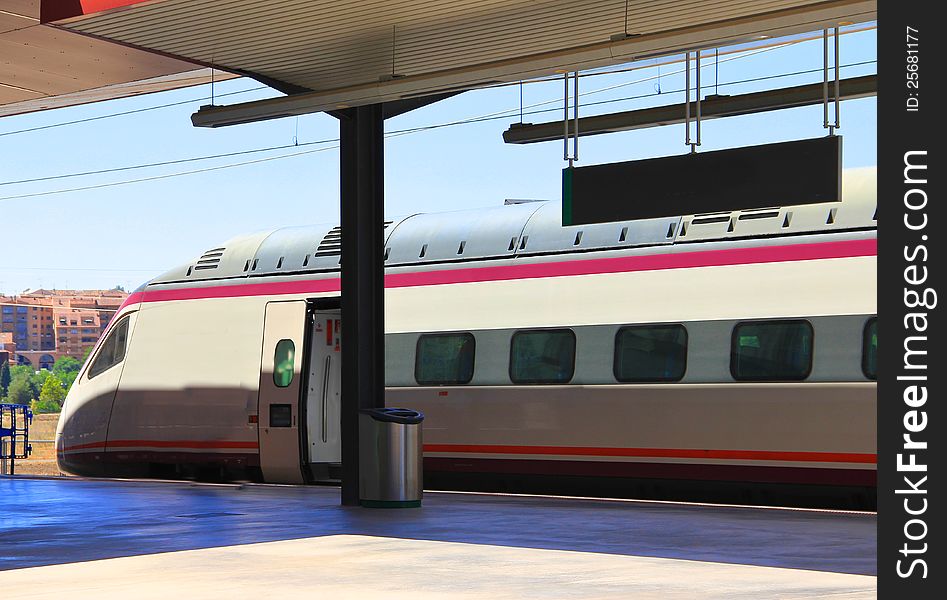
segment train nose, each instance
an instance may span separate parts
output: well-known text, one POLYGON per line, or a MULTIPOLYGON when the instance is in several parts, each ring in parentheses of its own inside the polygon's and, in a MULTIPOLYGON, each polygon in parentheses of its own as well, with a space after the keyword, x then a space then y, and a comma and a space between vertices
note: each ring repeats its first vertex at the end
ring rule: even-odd
POLYGON ((55 437, 55 446, 57 466, 61 473, 64 471, 64 459, 63 444, 62 442, 63 438, 61 433, 57 430, 55 437))
POLYGON ((57 427, 56 441, 57 463, 60 471, 76 475, 89 476, 101 475, 102 471, 109 417, 108 409, 114 390, 102 394, 102 390, 91 389, 81 385, 74 385, 64 402, 57 427))

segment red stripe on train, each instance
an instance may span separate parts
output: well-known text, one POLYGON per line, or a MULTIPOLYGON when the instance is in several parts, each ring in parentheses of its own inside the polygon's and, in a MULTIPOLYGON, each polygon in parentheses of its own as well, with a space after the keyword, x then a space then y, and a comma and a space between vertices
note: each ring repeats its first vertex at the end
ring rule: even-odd
POLYGON ((875 487, 877 482, 877 471, 873 469, 861 469, 828 467, 770 466, 730 464, 653 463, 622 461, 571 461, 567 460, 424 457, 425 474, 433 477, 441 473, 495 475, 537 475, 557 478, 567 476, 594 478, 656 479, 686 481, 800 484, 827 486, 844 486, 875 487))
POLYGON ((200 449, 259 449, 258 442, 226 441, 176 440, 172 441, 160 440, 115 440, 106 442, 95 442, 65 447, 63 452, 88 449, 142 448, 200 449))
MULTIPOLYGON (((424 444, 424 451, 430 453, 537 455, 651 458, 672 458, 775 461, 790 462, 843 463, 876 464, 877 454, 820 452, 692 449, 655 448, 581 447, 544 446, 482 445, 456 444, 424 444)), ((258 442, 222 441, 115 440, 107 442, 96 442, 65 447, 64 452, 89 449, 144 448, 192 449, 259 449, 258 442)))
POLYGON ((424 444, 424 452, 484 454, 535 455, 656 458, 722 459, 727 460, 754 460, 800 462, 877 464, 877 454, 859 453, 777 451, 686 449, 658 448, 575 447, 448 444, 424 444))
MULTIPOLYGON (((391 288, 514 280, 690 268, 873 256, 877 255, 877 239, 843 241, 727 249, 541 263, 519 264, 488 267, 470 267, 407 273, 392 274, 385 276, 385 288, 391 288)), ((339 292, 341 281, 337 278, 311 280, 232 284, 219 286, 150 290, 130 296, 125 303, 257 296, 339 292)))

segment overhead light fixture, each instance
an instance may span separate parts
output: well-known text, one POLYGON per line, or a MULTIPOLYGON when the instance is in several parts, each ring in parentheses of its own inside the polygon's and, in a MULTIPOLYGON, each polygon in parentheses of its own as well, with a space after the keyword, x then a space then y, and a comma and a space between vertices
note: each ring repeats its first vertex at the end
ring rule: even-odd
MULTIPOLYGON (((724 96, 711 100, 707 97, 703 105, 702 120, 768 112, 776 110, 821 104, 823 100, 822 82, 784 88, 780 88, 731 96, 724 96)), ((586 136, 685 123, 685 104, 673 104, 609 114, 584 117, 579 119, 579 136, 586 136)), ((534 124, 513 124, 502 134, 505 143, 524 144, 557 140, 561 142, 563 135, 563 124, 561 120, 534 124)), ((874 96, 877 90, 877 77, 873 75, 840 80, 840 100, 844 100, 874 96)))

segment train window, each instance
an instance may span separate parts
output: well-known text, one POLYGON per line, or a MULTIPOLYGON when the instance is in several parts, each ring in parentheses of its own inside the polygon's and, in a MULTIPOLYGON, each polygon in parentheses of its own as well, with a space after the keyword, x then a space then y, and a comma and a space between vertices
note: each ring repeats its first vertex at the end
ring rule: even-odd
POLYGON ((288 387, 292 382, 294 377, 295 355, 295 346, 293 341, 289 339, 284 339, 277 342, 274 357, 274 370, 273 374, 274 382, 277 387, 288 387))
POLYGON ((416 349, 415 378, 419 385, 452 385, 469 383, 473 375, 475 356, 475 338, 471 333, 426 334, 419 337, 416 349))
POLYGON ((518 331, 512 336, 509 374, 513 383, 530 384, 544 384, 567 383, 572 379, 574 373, 575 351, 575 333, 569 329, 518 331))
POLYGON ((624 382, 679 381, 685 374, 687 347, 687 333, 683 325, 670 325, 636 326, 621 327, 615 337, 614 374, 617 381, 624 382))
POLYGON ((813 339, 813 330, 811 324, 804 320, 786 320, 784 321, 760 321, 739 323, 734 327, 731 348, 731 372, 735 380, 766 381, 804 380, 809 375, 812 365, 813 339))
POLYGON ((89 369, 89 373, 88 378, 91 379, 123 361, 125 354, 127 338, 128 317, 126 317, 114 327, 102 344, 94 360, 89 369))
POLYGON ((863 338, 863 348, 862 365, 863 371, 866 377, 872 380, 877 379, 877 353, 878 349, 877 340, 877 318, 873 317, 867 321, 864 329, 863 338))

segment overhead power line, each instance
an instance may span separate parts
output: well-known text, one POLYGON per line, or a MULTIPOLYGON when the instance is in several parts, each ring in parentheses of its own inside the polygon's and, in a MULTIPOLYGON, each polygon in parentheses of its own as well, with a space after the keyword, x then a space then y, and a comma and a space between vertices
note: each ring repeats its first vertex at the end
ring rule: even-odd
MULTIPOLYGON (((186 100, 141 108, 80 119, 27 128, 6 132, 0 132, 0 137, 3 137, 32 132, 107 119, 122 116, 193 103, 209 99, 206 97, 200 97, 186 100)), ((216 94, 216 97, 221 97, 237 95, 261 90, 270 89, 266 86, 257 86, 257 87, 220 94, 216 94)))
POLYGON ((287 149, 302 146, 308 146, 339 141, 337 137, 332 139, 314 141, 238 151, 227 153, 186 158, 150 163, 124 166, 105 169, 64 174, 6 182, 0 182, 0 186, 39 182, 76 177, 112 173, 144 168, 148 168, 222 158, 226 158, 256 153, 287 149))
MULTIPOLYGON (((137 165, 132 165, 101 170, 66 174, 2 183, 0 185, 9 185, 31 183, 67 178, 194 162, 314 145, 329 144, 335 145, 258 159, 172 173, 92 185, 1 197, 0 201, 19 199, 104 188, 208 172, 295 157, 338 148, 339 138, 328 139, 220 154, 180 159, 137 165)), ((392 131, 385 134, 386 138, 399 136, 442 128, 505 119, 518 112, 519 108, 465 119, 392 131)), ((804 75, 823 71, 819 68, 724 82, 719 85, 726 87, 780 78, 804 75)), ((583 103, 586 107, 623 102, 683 92, 684 88, 599 101, 583 103)), ((877 60, 869 60, 839 66, 843 69, 874 64, 877 60)), ((652 78, 640 80, 589 92, 589 94, 646 81, 652 78)), ((534 115, 560 110, 557 108, 526 111, 523 115, 534 115)), ((551 102, 541 102, 528 106, 536 108, 551 102)))
POLYGON ((63 193, 105 188, 148 181, 152 181, 236 167, 260 163, 314 153, 338 148, 338 144, 327 147, 270 157, 205 168, 173 173, 107 183, 57 190, 17 195, 0 198, 0 200, 9 200, 43 196, 63 193))
MULTIPOLYGON (((8 136, 90 122, 192 103, 211 99, 205 96, 188 100, 163 104, 127 111, 112 113, 81 119, 28 128, 7 132, 0 132, 0 137, 8 136)), ((626 67, 595 69, 579 74, 583 78, 626 73, 653 67, 657 65, 664 66, 682 62, 683 58, 671 58, 654 65, 636 65, 626 67)), ((487 85, 481 89, 490 89, 528 84, 545 83, 552 81, 558 81, 559 77, 541 77, 522 81, 506 82, 487 85)), ((786 42, 772 41, 763 49, 775 46, 791 45, 822 38, 822 33, 800 36, 786 42)), ((848 35, 876 29, 876 24, 866 24, 846 28, 841 31, 841 35, 848 35)), ((267 86, 258 86, 252 88, 214 95, 215 98, 231 96, 256 91, 271 89, 267 86)), ((738 49, 729 51, 736 53, 747 51, 738 49)), ((723 56, 729 52, 719 54, 723 56)))
POLYGON ((157 272, 161 272, 166 269, 162 267, 147 269, 110 268, 81 268, 59 267, 34 267, 12 266, 5 266, 4 270, 17 271, 79 271, 102 272, 140 272, 144 273, 157 272))

